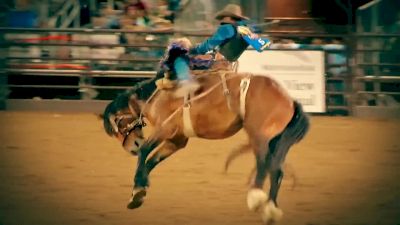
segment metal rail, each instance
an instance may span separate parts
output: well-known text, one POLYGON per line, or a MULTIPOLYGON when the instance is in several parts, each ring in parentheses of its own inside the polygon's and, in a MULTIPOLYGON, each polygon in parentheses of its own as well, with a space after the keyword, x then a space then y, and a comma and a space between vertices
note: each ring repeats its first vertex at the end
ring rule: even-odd
POLYGON ((142 58, 131 56, 128 58, 102 58, 92 57, 94 58, 88 57, 69 57, 65 58, 51 57, 18 57, 10 56, 12 57, 7 57, 4 59, 9 60, 39 60, 60 61, 121 61, 142 62, 158 62, 161 60, 158 58, 142 58))
POLYGON ((354 78, 357 80, 370 81, 374 81, 378 80, 382 81, 386 81, 390 82, 395 81, 400 82, 400 76, 364 76, 362 77, 358 77, 354 78))
POLYGON ((376 94, 391 95, 400 95, 400 92, 393 92, 377 91, 359 91, 356 93, 363 94, 376 94))
MULTIPOLYGON (((290 38, 293 37, 307 37, 340 38, 347 42, 347 48, 342 50, 326 50, 327 54, 334 53, 346 54, 347 62, 344 64, 326 64, 326 71, 339 67, 347 67, 343 77, 326 77, 327 87, 326 94, 327 98, 344 99, 344 105, 327 105, 327 110, 344 110, 351 111, 354 96, 369 94, 383 94, 399 96, 399 93, 394 91, 382 91, 378 88, 371 91, 353 89, 353 85, 372 81, 376 88, 382 83, 395 82, 400 82, 400 76, 379 76, 379 72, 374 76, 360 76, 357 71, 370 67, 376 68, 387 67, 399 67, 400 65, 396 63, 375 61, 367 62, 356 61, 358 54, 377 54, 381 52, 388 52, 392 50, 385 48, 380 49, 379 46, 371 46, 367 48, 361 48, 355 44, 357 41, 365 39, 377 39, 400 38, 400 34, 361 33, 353 34, 332 34, 310 31, 291 31, 277 31, 265 33, 261 36, 290 38), (329 90, 330 84, 335 84, 339 83, 344 86, 344 92, 340 89, 334 90, 329 90)), ((112 69, 108 70, 92 70, 89 66, 97 63, 101 64, 101 61, 115 62, 111 67, 119 66, 118 62, 143 63, 158 63, 160 59, 153 57, 108 58, 99 54, 99 58, 85 57, 58 57, 52 56, 46 57, 42 56, 38 57, 26 56, 20 56, 5 56, 6 68, 0 72, 0 76, 5 77, 13 78, 20 75, 41 77, 45 76, 66 77, 73 77, 82 79, 91 78, 138 78, 142 79, 151 78, 156 75, 156 71, 125 71, 112 69), (52 64, 62 63, 64 61, 70 61, 71 64, 76 64, 89 65, 87 69, 45 69, 17 68, 27 64, 34 65, 41 63, 49 64, 49 68, 52 64)), ((0 28, 0 36, 6 33, 29 33, 46 34, 65 33, 66 38, 71 34, 97 35, 106 34, 156 35, 163 36, 182 35, 196 37, 208 37, 212 32, 198 31, 178 30, 174 29, 164 30, 153 30, 139 31, 135 30, 91 29, 38 29, 0 28)), ((14 46, 17 47, 32 47, 39 48, 43 46, 58 47, 76 47, 101 48, 105 47, 110 48, 120 47, 125 48, 164 49, 166 44, 150 42, 142 43, 120 44, 95 43, 72 41, 68 38, 65 40, 55 41, 54 39, 47 42, 40 42, 36 41, 31 43, 22 42, 21 40, 17 41, 4 40, 4 37, 0 43, 1 47, 6 48, 14 46)), ((35 84, 31 85, 27 84, 20 85, 16 84, 11 84, 7 85, 8 88, 24 90, 28 88, 45 89, 81 89, 79 88, 110 90, 122 90, 131 87, 126 85, 93 85, 89 82, 75 85, 47 85, 35 84)), ((288 51, 298 51, 294 49, 282 49, 288 51)))
MULTIPOLYGON (((191 31, 176 29, 171 29, 167 30, 163 29, 130 30, 122 29, 117 30, 113 29, 90 29, 74 28, 62 29, 30 28, 12 28, 0 27, 0 32, 3 33, 71 33, 78 34, 76 33, 91 34, 139 34, 146 35, 150 34, 157 35, 168 35, 179 34, 189 36, 209 36, 213 33, 211 29, 209 32, 199 31, 191 31)), ((275 31, 265 32, 264 35, 275 36, 286 35, 290 36, 305 37, 313 36, 318 37, 329 37, 352 38, 374 38, 381 37, 385 38, 392 37, 396 37, 400 35, 399 33, 395 34, 369 33, 346 34, 342 33, 336 34, 327 33, 311 31, 291 30, 275 31)))
POLYGON ((89 85, 19 85, 9 84, 8 87, 11 88, 31 88, 50 89, 79 89, 83 88, 94 89, 105 89, 116 90, 114 89, 125 90, 133 87, 131 86, 109 86, 89 85))
POLYGON ((118 44, 98 43, 80 43, 68 42, 64 43, 56 42, 47 42, 31 43, 17 42, 13 41, 15 42, 8 42, 4 43, 5 45, 12 46, 18 46, 22 47, 31 46, 60 46, 81 47, 118 47, 139 48, 166 48, 167 44, 148 44, 150 43, 142 44, 118 44))
POLYGON ((86 75, 96 75, 106 77, 107 75, 109 76, 120 75, 129 76, 131 77, 138 76, 146 78, 151 78, 155 76, 156 72, 154 71, 117 71, 109 70, 105 71, 101 70, 62 70, 40 69, 5 69, 6 72, 11 73, 32 74, 43 74, 47 73, 52 74, 62 74, 67 75, 71 74, 86 75))

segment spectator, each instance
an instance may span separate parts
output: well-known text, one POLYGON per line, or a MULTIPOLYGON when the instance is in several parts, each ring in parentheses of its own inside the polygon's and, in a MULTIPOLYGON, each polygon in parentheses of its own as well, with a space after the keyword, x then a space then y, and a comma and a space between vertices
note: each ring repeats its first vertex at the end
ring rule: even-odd
POLYGON ((136 25, 142 27, 148 27, 152 25, 152 21, 150 20, 149 15, 148 9, 144 3, 140 1, 136 1, 138 2, 130 6, 132 7, 132 6, 137 10, 135 11, 136 17, 136 25))
POLYGON ((10 11, 8 15, 8 25, 9 27, 22 28, 31 28, 38 27, 38 17, 36 13, 32 11, 28 10, 24 11, 10 11))
MULTIPOLYGON (((381 58, 383 62, 388 63, 396 64, 400 64, 400 55, 399 51, 400 45, 400 38, 395 36, 393 36, 385 41, 384 46, 385 52, 381 53, 381 58)), ((396 15, 396 20, 389 27, 388 32, 394 34, 399 34, 400 32, 400 13, 399 11, 396 15)), ((400 65, 395 65, 393 66, 387 66, 383 67, 383 70, 385 74, 390 75, 398 75, 400 72, 400 65)))
POLYGON ((174 23, 174 21, 176 17, 177 12, 180 10, 181 6, 181 0, 168 0, 168 9, 170 14, 164 17, 168 20, 172 22, 170 23, 174 23))
POLYGON ((111 29, 139 29, 144 27, 148 27, 150 24, 150 19, 146 16, 146 12, 142 5, 128 4, 124 9, 123 15, 119 15, 113 12, 113 10, 109 8, 105 9, 103 14, 107 17, 107 21, 105 25, 101 26, 102 28, 111 29))
POLYGON ((120 29, 121 28, 120 23, 120 19, 122 15, 121 11, 115 10, 111 7, 110 6, 106 6, 106 7, 100 10, 100 16, 91 18, 92 19, 92 23, 94 28, 116 29, 120 29))
POLYGON ((134 4, 130 4, 125 7, 125 11, 124 15, 120 18, 120 27, 124 29, 141 29, 151 27, 152 23, 148 15, 148 11, 146 6, 140 1, 138 1, 138 2, 134 4))
POLYGON ((39 24, 38 17, 37 13, 32 8, 32 2, 29 0, 16 0, 15 3, 15 10, 10 11, 7 16, 8 24, 6 24, 10 27, 27 28, 31 28, 38 27, 39 24))
POLYGON ((298 49, 300 48, 300 44, 295 43, 295 41, 291 39, 283 39, 281 40, 273 41, 271 45, 270 44, 270 49, 298 49))
POLYGON ((90 16, 91 18, 89 4, 87 0, 80 0, 80 6, 81 4, 80 13, 80 26, 84 26, 90 23, 91 21, 90 16))

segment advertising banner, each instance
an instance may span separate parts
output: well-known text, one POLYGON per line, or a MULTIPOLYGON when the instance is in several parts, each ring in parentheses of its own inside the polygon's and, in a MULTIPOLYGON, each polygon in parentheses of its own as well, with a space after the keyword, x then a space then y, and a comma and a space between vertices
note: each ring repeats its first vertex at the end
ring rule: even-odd
POLYGON ((239 59, 239 72, 249 72, 258 75, 267 76, 272 78, 282 85, 291 96, 303 105, 305 112, 321 113, 326 111, 325 98, 325 79, 324 75, 325 71, 324 55, 324 51, 296 51, 274 50, 266 50, 261 53, 253 50, 246 50, 239 59))

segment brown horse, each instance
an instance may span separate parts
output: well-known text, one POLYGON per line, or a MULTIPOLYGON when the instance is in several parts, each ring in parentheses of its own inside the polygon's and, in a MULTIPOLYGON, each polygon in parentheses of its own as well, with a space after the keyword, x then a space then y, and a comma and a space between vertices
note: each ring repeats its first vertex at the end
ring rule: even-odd
POLYGON ((136 208, 141 206, 149 184, 148 179, 149 173, 162 161, 187 145, 188 138, 195 136, 207 139, 220 139, 230 137, 243 128, 248 135, 249 143, 254 152, 256 163, 256 175, 248 192, 247 201, 249 210, 260 211, 265 222, 277 221, 282 215, 282 211, 277 207, 277 197, 283 174, 281 167, 290 147, 302 139, 309 129, 309 121, 300 104, 293 100, 277 82, 268 77, 229 71, 214 71, 208 72, 204 75, 195 77, 203 87, 188 99, 178 98, 173 94, 175 89, 163 90, 157 89, 155 82, 159 77, 138 84, 132 89, 121 94, 106 107, 104 114, 104 127, 107 133, 120 139, 125 150, 138 156, 137 169, 134 178, 134 189, 127 208, 136 208), (155 128, 149 137, 144 139, 142 128, 145 124, 144 117, 155 128), (264 180, 269 173, 271 184, 268 196, 263 190, 264 180), (147 158, 155 148, 154 154, 147 158))

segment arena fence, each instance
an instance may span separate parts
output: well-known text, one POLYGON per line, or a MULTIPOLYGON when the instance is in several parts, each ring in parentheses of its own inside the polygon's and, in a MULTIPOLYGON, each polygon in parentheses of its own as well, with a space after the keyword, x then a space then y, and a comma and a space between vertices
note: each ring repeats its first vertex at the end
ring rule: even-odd
POLYGON ((354 77, 353 81, 354 91, 354 102, 355 100, 354 114, 363 115, 371 115, 380 114, 384 117, 400 117, 400 55, 397 50, 400 45, 400 34, 382 34, 360 33, 355 36, 355 45, 353 53, 354 67, 354 77))
MULTIPOLYGON (((0 101, 7 110, 36 110, 101 111, 103 106, 119 92, 134 85, 138 81, 154 76, 158 67, 158 63, 163 54, 169 40, 174 37, 187 36, 198 40, 207 37, 211 33, 206 33, 164 30, 137 31, 119 30, 63 29, 30 29, 0 28, 1 32, 0 36, 1 46, 3 48, 0 85, 0 101)), ((366 34, 336 35, 321 33, 289 31, 279 31, 262 34, 274 39, 306 38, 337 39, 343 40, 342 48, 302 49, 295 49, 289 44, 290 51, 319 50, 324 52, 325 67, 324 71, 326 114, 343 114, 358 115, 362 110, 374 110, 378 107, 397 108, 399 93, 400 73, 396 72, 400 68, 400 64, 392 61, 386 62, 382 60, 386 58, 391 59, 390 55, 394 50, 387 46, 369 46, 367 39, 374 40, 378 39, 387 40, 400 39, 400 35, 378 34, 366 34)), ((288 45, 282 45, 275 50, 283 49, 288 50, 288 45)))
POLYGON ((400 96, 400 83, 399 79, 400 75, 400 55, 398 50, 400 46, 400 38, 398 16, 398 11, 391 1, 374 0, 367 3, 356 10, 356 26, 357 34, 355 38, 354 55, 356 74, 355 80, 356 99, 358 100, 357 105, 354 109, 354 114, 361 115, 380 114, 384 116, 400 116, 399 104, 400 96))

